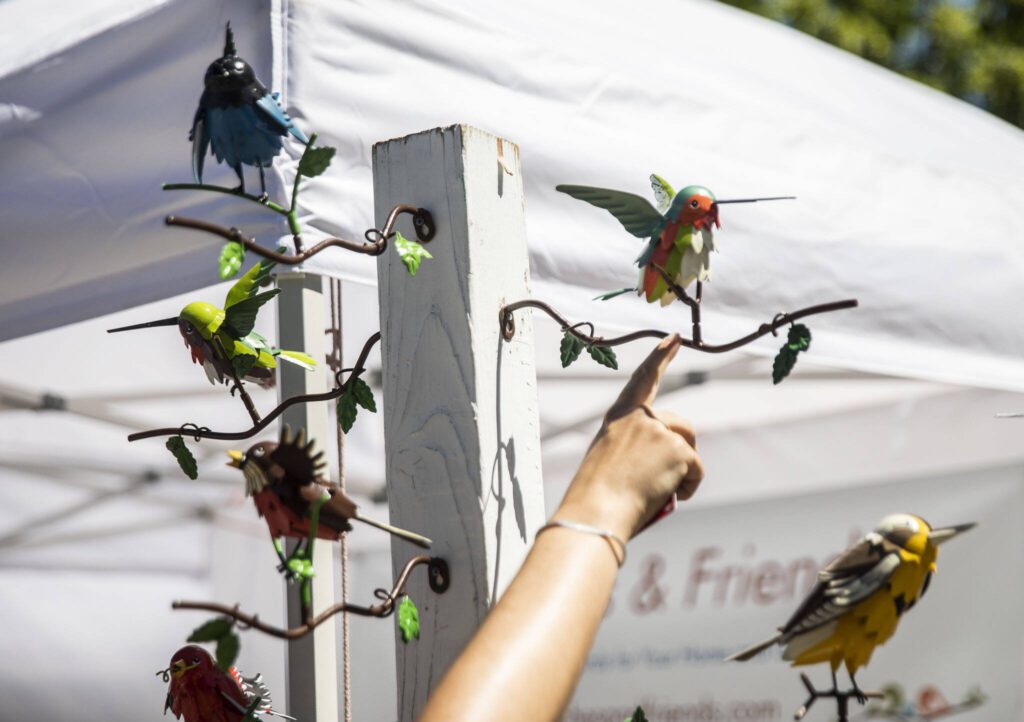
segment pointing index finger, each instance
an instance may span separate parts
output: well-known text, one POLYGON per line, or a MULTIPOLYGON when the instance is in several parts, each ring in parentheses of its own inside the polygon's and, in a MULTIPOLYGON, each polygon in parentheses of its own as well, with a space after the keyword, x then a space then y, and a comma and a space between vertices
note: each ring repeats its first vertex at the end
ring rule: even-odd
POLYGON ((612 407, 612 415, 618 415, 636 407, 652 405, 656 397, 659 385, 665 370, 680 348, 680 337, 675 333, 661 341, 644 361, 637 367, 612 407))

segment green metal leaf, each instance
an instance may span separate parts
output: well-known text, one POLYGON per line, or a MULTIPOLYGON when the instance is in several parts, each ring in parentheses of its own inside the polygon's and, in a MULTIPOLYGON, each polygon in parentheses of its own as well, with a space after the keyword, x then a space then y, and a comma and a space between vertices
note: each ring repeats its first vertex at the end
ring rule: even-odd
POLYGON ((802 324, 794 324, 790 329, 788 335, 788 345, 795 351, 804 351, 808 350, 811 340, 811 333, 808 327, 802 324))
POLYGON ((773 383, 777 385, 790 374, 796 363, 799 353, 808 350, 811 340, 811 332, 804 324, 794 324, 789 330, 786 344, 783 345, 774 360, 772 373, 773 383))
POLYGON ((349 388, 357 404, 367 410, 375 413, 377 409, 372 389, 362 378, 356 377, 350 381, 349 388))
POLYGON ((577 360, 585 345, 584 342, 574 335, 566 331, 561 342, 560 349, 560 356, 562 367, 566 368, 577 360))
POLYGON ((648 719, 642 708, 643 707, 638 706, 634 712, 633 715, 623 721, 625 722, 648 722, 648 719))
POLYGON ((354 424, 358 411, 356 397, 347 389, 339 398, 337 402, 337 418, 343 432, 348 434, 354 424))
POLYGON ((181 436, 175 436, 168 438, 165 444, 166 448, 173 454, 181 469, 189 478, 193 480, 197 479, 198 472, 196 459, 188 448, 181 436))
POLYGON ((419 639, 420 631, 419 613, 417 608, 410 597, 407 594, 402 600, 397 611, 398 624, 402 633, 403 642, 407 643, 414 638, 419 639))
POLYGON ((233 625, 232 620, 226 617, 217 617, 203 624, 194 630, 187 640, 189 642, 208 642, 215 641, 232 631, 233 625))
POLYGON ((611 348, 596 346, 590 346, 587 350, 591 357, 598 363, 612 369, 618 369, 618 365, 616 356, 614 352, 611 348))
POLYGON ((226 243, 223 247, 218 260, 218 272, 221 280, 226 280, 236 275, 240 269, 244 261, 245 255, 245 249, 243 245, 235 241, 231 241, 226 243))
POLYGON ((415 276, 423 258, 431 259, 432 255, 419 243, 405 238, 400 232, 396 232, 395 242, 395 246, 400 258, 406 267, 410 275, 415 276))
POLYGON ((217 666, 221 669, 225 671, 229 670, 234 664, 238 656, 240 649, 240 640, 237 634, 232 631, 227 634, 222 636, 217 640, 216 651, 216 656, 217 666))
POLYGON ((303 176, 312 178, 320 175, 326 171, 330 164, 336 151, 334 147, 323 146, 321 147, 307 147, 299 162, 298 169, 298 173, 303 176))
POLYGON ((789 375, 795 365, 797 357, 797 352, 791 349, 787 343, 780 350, 776 356, 773 363, 772 375, 773 383, 777 385, 785 378, 789 375))
POLYGON ((242 353, 236 353, 231 360, 232 365, 239 379, 244 379, 256 363, 258 356, 254 354, 242 353))

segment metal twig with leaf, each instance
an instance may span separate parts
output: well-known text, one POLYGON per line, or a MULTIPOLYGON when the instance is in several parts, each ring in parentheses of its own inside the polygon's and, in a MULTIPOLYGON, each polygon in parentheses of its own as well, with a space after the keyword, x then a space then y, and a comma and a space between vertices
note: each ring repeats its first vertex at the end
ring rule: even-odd
POLYGON ((234 227, 229 228, 202 220, 171 215, 164 220, 167 225, 206 232, 223 238, 226 242, 222 249, 218 262, 218 271, 222 280, 233 276, 243 264, 246 251, 250 251, 272 261, 286 265, 297 265, 329 248, 337 247, 358 253, 375 256, 384 253, 390 240, 394 240, 396 250, 410 274, 415 276, 422 260, 432 258, 422 244, 430 241, 436 233, 433 218, 428 210, 408 205, 396 205, 389 214, 383 228, 366 230, 364 243, 331 237, 307 249, 303 249, 302 230, 298 217, 298 199, 302 178, 314 178, 326 172, 335 153, 334 148, 313 146, 318 136, 314 132, 299 161, 289 204, 285 206, 263 198, 239 192, 235 189, 198 183, 164 184, 163 190, 196 190, 227 194, 253 202, 285 217, 293 237, 295 253, 283 253, 284 249, 272 250, 259 245, 256 240, 234 227), (410 240, 394 229, 398 219, 401 215, 412 215, 416 240, 410 240))
MULTIPOLYGON (((534 308, 543 312, 560 324, 563 334, 560 350, 561 365, 566 368, 577 359, 585 347, 596 362, 614 369, 618 367, 612 347, 647 338, 663 339, 671 332, 655 329, 645 329, 615 337, 598 336, 591 322, 572 323, 549 305, 539 300, 526 299, 503 306, 498 312, 504 340, 512 340, 516 332, 514 313, 525 308, 534 308), (582 327, 589 327, 590 333, 583 333, 582 327)), ((804 325, 794 322, 809 316, 858 307, 857 299, 849 299, 805 308, 789 313, 780 313, 769 322, 761 324, 756 330, 742 337, 723 344, 707 344, 698 333, 695 338, 682 337, 680 343, 686 348, 707 353, 721 353, 739 348, 769 334, 776 334, 779 329, 791 324, 787 343, 778 356, 787 355, 783 362, 776 358, 774 376, 778 375, 777 384, 793 367, 797 353, 808 349, 811 334, 804 325)))
MULTIPOLYGON (((335 374, 335 387, 325 393, 298 395, 284 400, 268 413, 255 420, 253 426, 246 430, 235 432, 219 432, 190 422, 177 427, 167 427, 133 433, 128 436, 129 442, 158 437, 170 437, 166 446, 175 456, 185 473, 194 479, 196 461, 184 442, 184 437, 190 437, 197 442, 203 439, 210 439, 235 441, 251 438, 266 428, 288 408, 296 404, 345 399, 348 393, 355 400, 358 392, 348 392, 351 387, 359 387, 358 397, 368 410, 374 411, 376 406, 369 386, 360 378, 366 369, 367 356, 380 339, 380 333, 376 332, 370 336, 364 344, 354 367, 339 369, 335 374), (342 377, 347 373, 348 377, 343 382, 342 377), (369 389, 369 398, 365 395, 369 389)), ((346 433, 350 428, 356 412, 349 409, 346 413, 347 422, 342 424, 346 433)), ((341 405, 339 400, 339 423, 341 423, 341 405)))
POLYGON ((379 588, 374 591, 374 596, 380 600, 378 604, 367 606, 345 603, 334 604, 315 616, 308 605, 303 606, 302 615, 303 623, 295 627, 283 628, 268 624, 260 619, 258 615, 242 612, 238 605, 230 606, 212 602, 174 601, 171 608, 179 610, 198 610, 214 612, 231 621, 241 629, 254 629, 270 636, 289 640, 304 637, 333 616, 345 612, 361 616, 384 618, 393 614, 397 608, 404 617, 399 620, 405 634, 407 628, 409 638, 418 638, 419 626, 418 610, 414 616, 412 612, 415 607, 404 589, 410 574, 417 566, 426 565, 428 569, 428 580, 431 590, 438 594, 444 593, 450 585, 448 564, 442 558, 419 554, 409 560, 396 580, 391 590, 379 588))

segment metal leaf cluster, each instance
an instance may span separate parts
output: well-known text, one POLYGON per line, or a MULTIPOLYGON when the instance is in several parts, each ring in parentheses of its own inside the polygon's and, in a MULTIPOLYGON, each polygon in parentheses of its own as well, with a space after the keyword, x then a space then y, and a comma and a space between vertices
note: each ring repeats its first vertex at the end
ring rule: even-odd
POLYGON ((563 336, 560 348, 560 356, 562 367, 566 368, 578 359, 584 348, 595 362, 612 369, 618 369, 617 357, 611 348, 594 345, 588 345, 581 339, 567 330, 563 336))
POLYGON ((395 247, 402 262, 411 276, 415 276, 423 259, 431 259, 432 255, 427 251, 423 245, 417 242, 406 238, 400 232, 396 232, 395 239, 395 247))
POLYGON ((216 650, 215 654, 218 667, 226 671, 234 665, 240 650, 240 641, 238 635, 234 631, 234 621, 226 617, 218 617, 207 622, 194 630, 187 641, 196 643, 211 642, 216 642, 216 650))
POLYGON ((351 377, 345 389, 337 401, 337 417, 344 433, 348 433, 353 426, 358 413, 358 408, 362 407, 368 411, 375 413, 377 409, 374 396, 371 388, 365 381, 358 377, 351 377))
POLYGON ((169 437, 165 443, 166 448, 173 454, 179 466, 185 475, 193 480, 197 479, 198 474, 197 463, 195 458, 185 443, 181 435, 169 437))
POLYGON ((781 348, 774 360, 772 373, 773 383, 778 384, 789 375, 795 365, 799 353, 808 350, 811 340, 811 333, 808 327, 802 324, 794 324, 789 331, 787 341, 781 348))

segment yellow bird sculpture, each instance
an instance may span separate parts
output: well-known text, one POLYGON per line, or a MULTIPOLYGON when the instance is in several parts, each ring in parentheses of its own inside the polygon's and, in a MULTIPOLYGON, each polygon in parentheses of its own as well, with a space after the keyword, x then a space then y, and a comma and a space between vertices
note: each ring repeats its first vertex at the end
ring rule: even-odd
POLYGON ((974 523, 934 529, 921 517, 901 513, 885 517, 874 531, 868 534, 819 572, 817 583, 791 618, 773 637, 729 657, 726 661, 746 661, 775 644, 783 646, 783 659, 791 662, 793 666, 830 663, 834 693, 839 694, 836 684, 836 671, 842 663, 849 674, 855 696, 862 703, 866 700, 855 679, 856 670, 868 663, 876 647, 886 642, 893 634, 902 615, 914 606, 928 588, 940 545, 974 527, 974 523))

